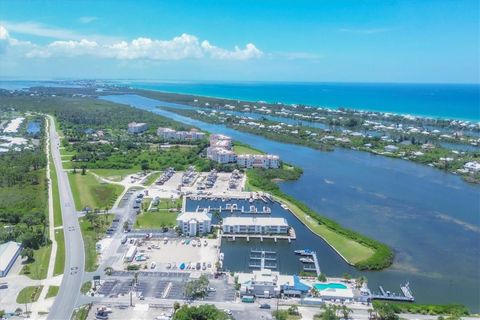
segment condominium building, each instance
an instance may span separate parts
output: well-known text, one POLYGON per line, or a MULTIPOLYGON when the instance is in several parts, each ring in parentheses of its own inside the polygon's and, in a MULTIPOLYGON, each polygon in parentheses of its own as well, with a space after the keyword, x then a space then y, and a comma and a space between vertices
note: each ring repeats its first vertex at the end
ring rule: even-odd
POLYGON ((223 219, 222 227, 223 233, 234 234, 288 234, 289 226, 286 219, 277 217, 227 217, 223 219))
POLYGON ((141 133, 147 130, 148 129, 148 125, 145 123, 140 123, 132 122, 128 124, 128 132, 133 134, 140 133, 141 133))
POLYGON ((190 131, 177 131, 171 128, 159 127, 157 130, 157 135, 163 139, 168 140, 177 140, 181 141, 183 140, 187 141, 192 140, 200 140, 205 138, 205 133, 199 131, 195 129, 191 129, 190 131))
POLYGON ((194 236, 209 233, 211 229, 211 215, 206 209, 202 211, 190 212, 184 212, 177 217, 177 225, 184 235, 194 236))
POLYGON ((279 156, 270 154, 264 155, 258 155, 244 154, 237 156, 237 163, 240 167, 249 168, 266 168, 264 169, 273 168, 279 168, 280 164, 279 156))
POLYGON ((217 147, 224 148, 230 150, 232 149, 232 141, 231 137, 220 134, 212 134, 210 137, 210 146, 213 147, 217 147))
POLYGON ((237 155, 231 150, 219 147, 212 147, 212 146, 207 148, 207 158, 222 164, 235 163, 236 163, 237 159, 237 155))

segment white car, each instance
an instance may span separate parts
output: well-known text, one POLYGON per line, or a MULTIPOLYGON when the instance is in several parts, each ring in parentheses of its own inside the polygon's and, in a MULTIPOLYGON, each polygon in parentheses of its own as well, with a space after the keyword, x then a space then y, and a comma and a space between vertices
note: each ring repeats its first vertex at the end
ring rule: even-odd
POLYGON ((232 311, 228 309, 224 309, 223 311, 228 315, 232 315, 233 314, 232 311))

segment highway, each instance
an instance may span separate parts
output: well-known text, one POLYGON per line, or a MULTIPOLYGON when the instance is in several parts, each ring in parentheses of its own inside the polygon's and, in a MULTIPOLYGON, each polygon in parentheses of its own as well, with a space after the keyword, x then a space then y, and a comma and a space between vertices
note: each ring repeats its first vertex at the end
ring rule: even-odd
POLYGON ((67 174, 63 169, 59 148, 60 144, 60 140, 55 128, 54 120, 49 115, 50 125, 50 142, 53 161, 57 172, 59 192, 65 240, 65 261, 64 274, 58 294, 47 318, 58 320, 70 319, 80 294, 80 290, 84 274, 85 262, 84 245, 75 207, 74 201, 67 174))

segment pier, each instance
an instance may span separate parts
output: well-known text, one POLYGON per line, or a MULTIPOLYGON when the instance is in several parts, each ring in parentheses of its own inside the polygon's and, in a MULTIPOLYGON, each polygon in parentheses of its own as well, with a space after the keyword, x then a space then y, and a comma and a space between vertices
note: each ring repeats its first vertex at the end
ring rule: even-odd
POLYGON ((400 287, 403 295, 401 295, 387 291, 381 286, 379 286, 380 293, 374 294, 373 294, 369 297, 373 300, 386 300, 393 301, 410 302, 414 302, 415 300, 413 295, 409 287, 408 281, 405 285, 401 285, 400 287))
POLYGON ((276 269, 277 267, 277 260, 276 253, 275 251, 271 251, 257 250, 252 249, 250 252, 249 263, 249 267, 252 268, 258 268, 262 270, 265 269, 276 269))
POLYGON ((303 268, 304 271, 312 271, 316 273, 318 277, 321 273, 317 255, 315 251, 307 250, 300 250, 303 252, 298 251, 294 252, 303 256, 308 256, 312 258, 313 260, 313 267, 311 263, 304 265, 303 268))

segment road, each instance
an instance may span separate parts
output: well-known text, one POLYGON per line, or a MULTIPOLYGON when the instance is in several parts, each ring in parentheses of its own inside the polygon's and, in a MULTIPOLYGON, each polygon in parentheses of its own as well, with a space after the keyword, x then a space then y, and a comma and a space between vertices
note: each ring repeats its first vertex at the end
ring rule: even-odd
POLYGON ((60 144, 60 140, 55 128, 54 120, 49 115, 50 125, 50 135, 51 139, 50 143, 53 161, 57 172, 60 201, 63 222, 65 241, 65 265, 63 277, 58 294, 48 316, 48 319, 60 320, 70 319, 79 296, 83 278, 85 265, 85 260, 84 245, 73 198, 67 174, 63 169, 59 148, 60 144))

